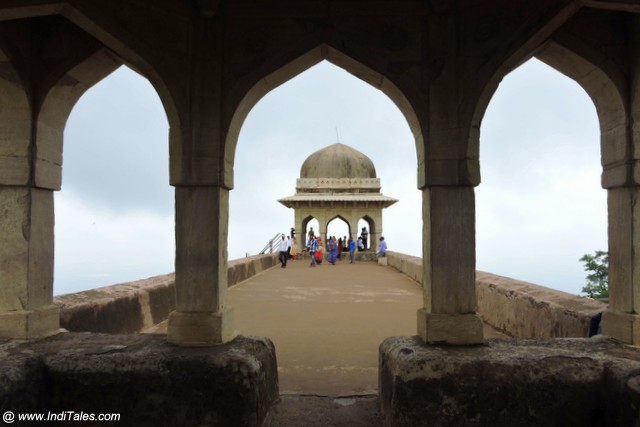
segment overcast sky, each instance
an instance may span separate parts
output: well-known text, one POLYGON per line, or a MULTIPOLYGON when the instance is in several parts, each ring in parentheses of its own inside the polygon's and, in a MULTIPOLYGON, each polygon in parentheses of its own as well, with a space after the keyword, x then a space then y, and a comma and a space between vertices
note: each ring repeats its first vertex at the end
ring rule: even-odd
MULTIPOLYGON (((575 82, 533 59, 506 77, 493 97, 481 127, 481 185, 476 189, 477 269, 578 294, 585 282, 585 273, 579 259, 583 254, 606 248, 606 192, 600 188, 599 131, 594 104, 575 82)), ((168 273, 174 271, 174 191, 168 184, 168 122, 156 92, 146 80, 124 66, 86 93, 74 108, 65 130, 62 192, 56 193, 56 256, 54 293, 60 294, 168 273)), ((235 187, 230 196, 229 259, 258 253, 272 236, 293 226, 294 212, 278 203, 277 199, 294 194, 301 165, 310 154, 338 141, 348 145, 372 158, 384 194, 400 201, 383 212, 384 234, 390 250, 421 256, 421 195, 416 186, 416 153, 414 141, 403 115, 383 93, 329 63, 323 61, 265 96, 251 111, 240 132, 235 163, 235 187)), ((329 234, 345 235, 346 227, 335 222, 330 225, 329 234)))

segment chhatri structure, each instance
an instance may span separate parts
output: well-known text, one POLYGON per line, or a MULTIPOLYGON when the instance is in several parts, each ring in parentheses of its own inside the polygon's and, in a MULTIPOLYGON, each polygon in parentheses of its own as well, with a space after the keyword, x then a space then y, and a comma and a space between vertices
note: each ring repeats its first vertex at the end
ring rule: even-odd
POLYGON ((358 222, 361 218, 369 224, 370 247, 374 249, 382 232, 382 209, 394 204, 397 200, 381 194, 380 178, 377 178, 373 162, 364 154, 348 146, 338 142, 313 153, 304 161, 296 185, 296 194, 279 200, 279 202, 295 211, 295 228, 305 233, 309 222, 314 218, 318 220, 319 226, 318 233, 326 239, 328 224, 339 217, 347 223, 350 238, 358 238, 358 222))

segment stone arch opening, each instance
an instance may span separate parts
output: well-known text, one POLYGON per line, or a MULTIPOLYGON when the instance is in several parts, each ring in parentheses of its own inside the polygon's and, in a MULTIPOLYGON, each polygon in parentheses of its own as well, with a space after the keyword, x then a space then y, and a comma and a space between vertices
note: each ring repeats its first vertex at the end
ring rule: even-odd
POLYGON ((602 318, 603 334, 628 343, 638 343, 637 328, 628 326, 635 322, 636 313, 640 312, 640 305, 636 297, 638 286, 633 277, 637 268, 636 248, 634 243, 637 232, 633 224, 637 221, 633 206, 637 191, 637 181, 634 163, 634 133, 630 125, 633 115, 633 105, 629 105, 633 98, 626 98, 621 94, 629 92, 628 82, 617 67, 591 50, 578 45, 570 47, 558 41, 549 41, 536 53, 536 57, 573 79, 588 93, 596 107, 600 128, 600 147, 602 170, 601 186, 607 190, 609 267, 608 272, 609 296, 609 307, 602 318))
POLYGON ((477 268, 577 295, 584 284, 584 270, 578 259, 584 254, 606 245, 606 195, 599 186, 599 156, 597 119, 594 105, 582 88, 569 78, 536 59, 531 59, 506 77, 487 108, 481 130, 481 149, 482 183, 476 190, 477 202, 477 268))
POLYGON ((168 144, 166 115, 155 91, 148 81, 128 67, 118 65, 119 68, 87 90, 73 107, 65 128, 65 166, 63 170, 62 191, 56 193, 56 250, 54 290, 56 294, 74 292, 166 273, 172 271, 175 253, 173 213, 174 206, 173 191, 169 185, 167 148, 168 144))
MULTIPOLYGON (((304 219, 302 223, 303 228, 301 238, 302 236, 302 246, 299 247, 304 247, 309 238, 309 233, 313 228, 314 236, 319 235, 320 231, 319 221, 316 217, 309 216, 304 219)), ((298 238, 299 242, 301 241, 299 236, 298 238)))
MULTIPOLYGON (((359 305, 358 309, 365 311, 373 308, 373 304, 368 303, 372 298, 365 296, 359 298, 355 296, 358 292, 367 293, 376 293, 372 283, 370 288, 367 275, 358 274, 357 268, 358 262, 353 266, 348 265, 349 257, 347 256, 344 264, 345 270, 339 272, 338 267, 327 266, 327 256, 325 252, 324 257, 324 261, 318 269, 310 270, 308 258, 305 262, 296 261, 292 264, 296 267, 301 266, 305 269, 309 269, 309 275, 299 281, 301 290, 297 291, 296 287, 290 286, 287 291, 282 293, 282 300, 300 301, 300 306, 304 305, 305 301, 311 299, 297 294, 298 292, 314 294, 326 292, 327 288, 326 279, 321 279, 313 276, 317 270, 318 274, 323 270, 322 274, 328 273, 329 268, 335 268, 334 273, 340 277, 330 280, 331 283, 337 283, 344 285, 345 291, 339 291, 352 296, 347 297, 335 296, 339 301, 334 302, 342 307, 349 306, 354 304, 359 305), (356 286, 356 292, 351 293, 351 288, 347 286, 356 286), (346 270, 350 267, 355 267, 350 271, 346 270)), ((304 149, 297 143, 295 137, 287 147, 283 148, 283 142, 282 133, 278 134, 279 138, 272 140, 264 135, 258 133, 244 134, 249 131, 246 127, 242 129, 242 139, 238 143, 237 165, 243 165, 243 168, 236 167, 236 181, 235 191, 231 192, 231 196, 236 192, 245 191, 245 188, 252 188, 252 182, 258 180, 264 185, 265 191, 275 183, 270 180, 268 173, 264 178, 258 178, 252 167, 248 168, 250 173, 242 173, 247 164, 242 156, 243 144, 246 138, 251 141, 258 142, 263 145, 270 145, 269 152, 277 159, 276 164, 278 169, 286 163, 294 163, 298 169, 303 162, 302 160, 315 151, 333 143, 335 135, 333 127, 328 129, 328 138, 319 139, 319 144, 313 149, 304 149), (292 160, 300 152, 300 160, 292 160), (245 175, 248 175, 250 183, 245 183, 245 175)), ((357 238, 358 230, 356 230, 357 223, 363 214, 361 210, 357 213, 351 211, 351 207, 345 208, 341 202, 336 202, 336 206, 331 206, 330 201, 324 206, 328 209, 326 211, 314 210, 312 207, 301 209, 301 216, 295 220, 295 224, 301 224, 301 228, 306 234, 310 225, 314 223, 312 219, 318 219, 317 229, 315 225, 313 230, 322 232, 323 243, 327 244, 325 234, 334 235, 337 237, 343 237, 344 232, 334 232, 332 227, 338 221, 344 220, 349 226, 351 233, 357 238), (335 214, 345 211, 344 215, 335 214)), ((411 334, 415 325, 415 311, 421 300, 419 287, 415 286, 415 294, 411 294, 407 293, 407 299, 415 298, 416 306, 406 310, 399 304, 392 310, 388 311, 385 315, 387 319, 391 319, 395 317, 395 321, 389 320, 388 327, 400 327, 399 324, 408 325, 406 330, 411 334), (405 319, 398 321, 398 314, 396 310, 404 310, 403 315, 410 319, 405 323, 405 319)), ((278 349, 280 367, 282 365, 283 373, 281 379, 282 389, 287 390, 288 379, 293 375, 299 375, 296 370, 292 375, 290 368, 292 362, 289 360, 297 354, 282 343, 277 333, 265 333, 262 334, 269 337, 274 340, 278 349)), ((242 324, 248 316, 243 316, 242 307, 238 307, 234 316, 238 324, 238 328, 245 333, 259 333, 253 329, 249 329, 242 324)), ((364 340, 370 339, 376 342, 367 348, 367 357, 373 356, 371 360, 375 359, 378 345, 378 338, 371 338, 372 334, 364 334, 368 336, 364 340)), ((294 217, 293 211, 285 211, 287 221, 282 224, 278 229, 283 231, 288 230, 294 217)), ((375 364, 369 364, 367 361, 367 366, 363 363, 357 365, 354 370, 362 369, 368 372, 376 372, 375 364)), ((334 369, 338 370, 341 368, 328 368, 327 376, 332 377, 328 384, 339 382, 340 374, 333 375, 334 369)), ((345 138, 344 130, 340 127, 340 142, 346 144, 352 144, 353 142, 349 137, 345 138)), ((279 111, 282 115, 282 111, 275 108, 271 108, 270 122, 275 122, 279 121, 278 114, 273 114, 274 111, 279 111)), ((286 180, 290 180, 288 184, 292 188, 299 173, 294 173, 286 180)), ((341 325, 346 325, 341 314, 331 321, 341 325)), ((310 320, 305 316, 299 317, 300 329, 310 320)), ((236 298, 236 289, 232 289, 229 293, 232 307, 233 305, 233 299, 236 298)), ((289 263, 285 272, 293 274, 297 272, 289 263)), ((290 189, 277 194, 277 198, 293 193, 290 189)), ((233 230, 230 225, 230 244, 235 240, 233 230)), ((301 349, 305 344, 306 340, 301 338, 300 343, 295 346, 301 349)), ((388 175, 383 176, 379 174, 383 188, 385 185, 385 180, 388 175)), ((367 203, 371 203, 369 211, 363 209, 365 213, 375 211, 372 201, 367 203)), ((328 365, 335 365, 340 357, 330 356, 334 362, 328 365)), ((410 134, 409 138, 405 138, 401 141, 407 140, 407 146, 412 149, 410 142, 410 134)), ((356 148, 362 151, 365 155, 370 154, 368 150, 357 147, 356 148)), ((413 161, 407 168, 414 174, 413 161)), ((357 325, 358 323, 357 318, 353 318, 350 323, 357 325)), ((251 157, 264 157, 259 154, 253 152, 251 157)), ((318 317, 314 324, 324 323, 318 317)), ((262 108, 263 103, 256 104, 256 109, 262 108)), ((294 121, 295 117, 287 117, 286 121, 294 121)), ((333 65, 325 63, 324 67, 330 67, 334 69, 333 65)), ((369 263, 374 269, 379 267, 374 263, 369 263)), ((299 358, 301 367, 305 364, 304 360, 299 358)), ((349 347, 345 347, 342 351, 347 352, 347 348, 353 349, 353 346, 349 347)), ((255 116, 249 116, 247 122, 254 119, 255 116)), ((268 202, 271 203, 276 202, 276 198, 274 198, 268 202)), ((279 178, 282 182, 282 173, 278 173, 279 178)), ((257 202, 258 206, 262 206, 264 202, 257 202)), ((394 195, 389 189, 385 191, 390 191, 388 195, 394 195)), ((286 88, 285 84, 282 88, 277 88, 281 90, 286 88)), ((372 218, 367 217, 367 220, 372 221, 372 218)), ((310 307, 304 313, 309 313, 310 307)), ((374 390, 377 387, 372 382, 374 390)), ((415 181, 415 180, 409 184, 410 187, 415 181)), ((341 69, 337 71, 344 74, 341 69)), ((329 306, 328 311, 333 311, 329 306)), ((375 96, 381 96, 378 92, 375 96)), ((395 144, 397 141, 389 141, 395 144)), ((351 75, 346 77, 351 79, 351 75)), ((268 101, 267 96, 264 101, 268 101)), ((271 223, 275 224, 275 220, 271 223)), ((398 274, 392 271, 393 274, 398 274)), ((396 165, 400 167, 403 165, 396 165)), ((420 211, 418 208, 418 215, 420 211)), ((328 310, 324 308, 321 310, 328 310)))
POLYGON ((369 216, 364 216, 358 220, 357 237, 362 237, 363 244, 364 250, 372 249, 371 250, 376 248, 377 237, 379 240, 379 231, 377 231, 375 222, 373 218, 369 216))
MULTIPOLYGON (((242 130, 238 146, 235 189, 230 192, 230 208, 233 213, 229 220, 229 260, 245 252, 236 246, 250 227, 252 236, 260 234, 263 241, 278 231, 285 232, 291 227, 292 210, 272 201, 299 192, 296 177, 301 176, 301 168, 306 158, 315 152, 336 145, 336 129, 328 123, 338 123, 340 145, 347 145, 369 157, 385 171, 379 181, 385 193, 392 197, 394 192, 402 191, 401 205, 411 205, 415 210, 402 212, 396 208, 383 211, 386 218, 390 215, 415 222, 419 228, 420 215, 420 193, 415 187, 414 151, 411 142, 412 135, 401 113, 388 97, 331 63, 325 61, 276 89, 255 106, 242 130), (238 209, 239 204, 245 204, 248 190, 252 201, 261 207, 261 220, 263 225, 258 227, 256 221, 243 225, 248 219, 238 209), (275 157, 280 173, 276 179, 264 161, 266 155, 275 157), (352 127, 345 126, 338 120, 357 111, 357 116, 350 121, 352 127), (264 190, 257 193, 250 191, 257 179, 261 182, 264 190), (320 126, 321 117, 325 118, 327 126, 320 126), (392 145, 394 156, 389 156, 388 147, 392 145), (339 105, 334 108, 331 104, 333 99, 339 105), (312 99, 313 106, 303 107, 312 99), (320 87, 322 94, 313 94, 320 87), (375 105, 371 111, 366 110, 371 105, 375 105), (290 178, 284 178, 284 170, 290 178), (353 98, 361 99, 352 103, 353 98), (290 99, 286 103, 280 99, 290 99), (343 113, 339 117, 336 111, 343 113), (377 125, 369 124, 373 120, 377 125), (304 125, 304 131, 299 130, 304 125)), ((328 218, 340 212, 351 223, 351 231, 356 239, 359 232, 356 228, 358 217, 364 213, 375 212, 378 201, 362 203, 358 206, 340 201, 333 206, 328 201, 319 209, 305 202, 295 209, 294 225, 298 229, 303 218, 309 215, 317 218, 324 240, 328 218)), ((403 231, 389 226, 389 233, 403 231)), ((411 236, 417 241, 421 240, 420 233, 411 236)), ((422 244, 416 243, 413 247, 419 250, 422 244)), ((354 186, 365 185, 361 182, 354 186)))
MULTIPOLYGON (((327 228, 327 235, 325 241, 331 236, 335 236, 336 241, 344 239, 344 237, 349 238, 348 236, 352 234, 351 227, 347 219, 339 215, 337 215, 328 221, 327 228)), ((343 248, 345 245, 343 242, 343 248)))
MULTIPOLYGON (((158 74, 122 40, 118 41, 103 29, 72 7, 44 7, 3 9, 0 19, 2 35, 2 48, 7 64, 18 65, 12 80, 13 90, 23 91, 29 103, 29 120, 29 128, 25 140, 15 139, 18 146, 28 141, 28 153, 11 173, 29 177, 19 187, 26 195, 23 214, 10 217, 12 221, 28 221, 32 228, 23 235, 22 242, 16 241, 12 253, 21 247, 30 254, 20 262, 25 268, 15 270, 33 270, 9 288, 13 296, 6 300, 20 299, 23 293, 23 309, 7 314, 14 319, 29 318, 38 312, 37 321, 26 320, 17 322, 24 326, 25 330, 0 331, 0 335, 30 338, 56 333, 59 327, 59 308, 51 304, 53 296, 54 234, 54 213, 53 192, 61 189, 63 133, 71 110, 82 94, 124 62, 138 65, 137 70, 146 69, 154 76, 157 87, 164 87, 158 74)), ((165 89, 164 104, 170 115, 172 102, 165 89)))

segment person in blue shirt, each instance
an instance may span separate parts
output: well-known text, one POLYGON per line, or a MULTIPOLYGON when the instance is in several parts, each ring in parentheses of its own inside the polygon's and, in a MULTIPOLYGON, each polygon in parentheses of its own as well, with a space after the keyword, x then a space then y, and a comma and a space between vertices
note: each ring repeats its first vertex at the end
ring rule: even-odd
POLYGON ((384 241, 384 237, 380 237, 380 249, 376 254, 377 256, 382 257, 386 257, 387 245, 385 239, 384 241))
POLYGON ((315 254, 318 249, 318 242, 315 238, 314 236, 311 236, 308 241, 307 246, 311 259, 311 260, 310 266, 315 268, 316 264, 315 254))
POLYGON ((355 261, 356 241, 351 238, 349 240, 349 248, 350 258, 350 262, 352 265, 355 261))

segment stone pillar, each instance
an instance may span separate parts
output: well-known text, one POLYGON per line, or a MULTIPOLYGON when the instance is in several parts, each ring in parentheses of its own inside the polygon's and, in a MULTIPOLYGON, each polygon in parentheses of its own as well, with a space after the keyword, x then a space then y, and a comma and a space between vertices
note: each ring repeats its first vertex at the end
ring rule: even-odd
POLYGON ((177 186, 176 193, 176 310, 170 314, 168 326, 168 340, 175 344, 187 346, 205 346, 225 343, 233 339, 235 335, 233 328, 233 312, 224 305, 227 287, 227 249, 229 190, 219 186, 177 186))
POLYGON ((298 253, 302 253, 306 245, 307 240, 307 236, 302 224, 303 220, 302 219, 301 211, 298 209, 294 209, 294 225, 296 234, 297 244, 297 249, 298 253))
MULTIPOLYGON (((622 109, 614 109, 615 104, 610 102, 607 110, 599 114, 601 125, 601 158, 603 167, 602 186, 607 189, 608 213, 609 291, 609 307, 602 317, 603 334, 628 344, 640 345, 640 101, 640 63, 639 59, 640 46, 636 39, 640 34, 640 19, 635 18, 631 33, 630 53, 632 73, 630 78, 629 101, 630 106, 628 116, 623 112, 615 115, 611 113, 622 109)), ((625 94, 619 94, 622 99, 626 98, 625 94)), ((612 88, 607 94, 614 92, 612 88)))
POLYGON ((31 339, 47 336, 59 332, 59 308, 53 304, 54 226, 53 191, 25 186, 0 186, 0 204, 2 211, 0 218, 0 230, 2 230, 2 242, 0 246, 0 338, 31 339))
POLYGON ((371 244, 371 249, 374 253, 380 251, 380 237, 384 236, 382 229, 382 209, 372 213, 372 217, 373 227, 371 227, 369 236, 371 244))
POLYGON ((640 291, 640 190, 637 186, 608 189, 608 201, 609 269, 610 307, 603 315, 603 334, 623 342, 635 345, 640 344, 640 291))
POLYGON ((323 213, 320 217, 320 215, 316 218, 318 221, 318 229, 317 236, 315 237, 320 237, 322 241, 322 247, 323 251, 325 251, 327 242, 327 224, 326 215, 323 213))
POLYGON ((27 91, 21 84, 22 79, 15 73, 9 60, 0 49, 0 63, 5 71, 0 79, 0 142, 0 338, 31 339, 59 333, 59 309, 53 303, 54 237, 54 214, 53 191, 60 188, 60 162, 56 158, 61 156, 61 138, 63 125, 46 128, 43 123, 34 119, 27 91))
POLYGON ((418 311, 418 335, 426 342, 442 342, 450 344, 475 344, 483 342, 483 325, 476 313, 475 268, 475 205, 474 188, 470 186, 436 186, 423 188, 423 273, 424 307, 418 311))

